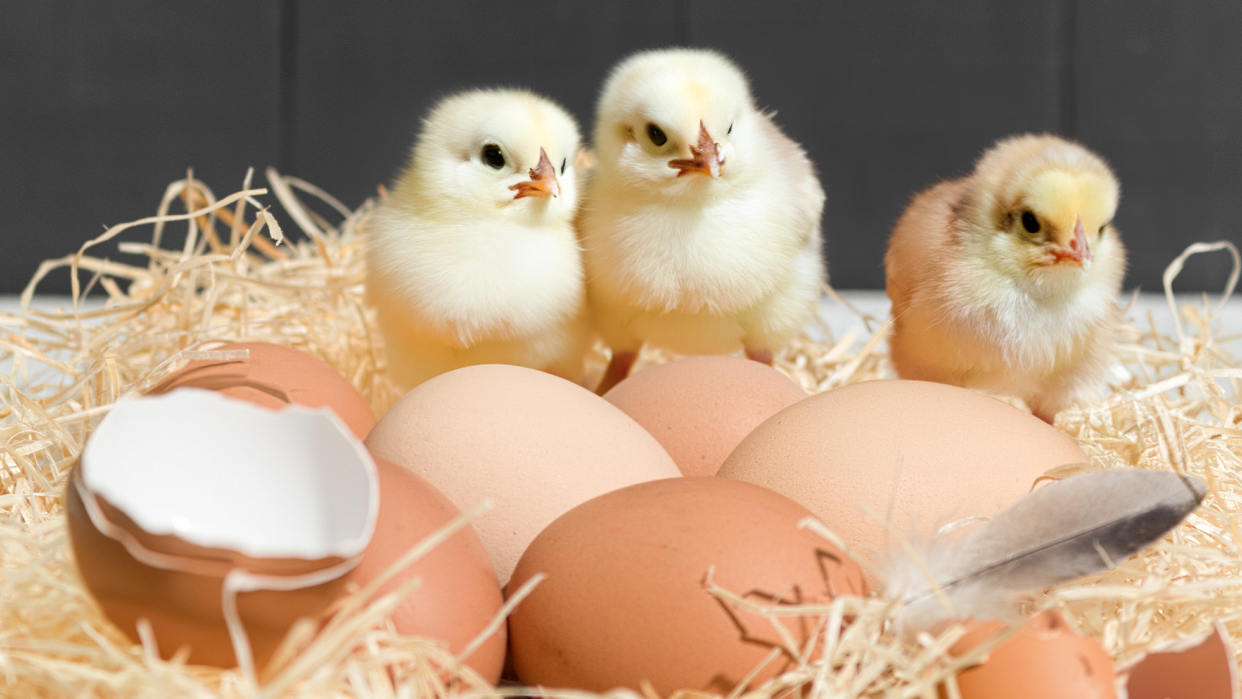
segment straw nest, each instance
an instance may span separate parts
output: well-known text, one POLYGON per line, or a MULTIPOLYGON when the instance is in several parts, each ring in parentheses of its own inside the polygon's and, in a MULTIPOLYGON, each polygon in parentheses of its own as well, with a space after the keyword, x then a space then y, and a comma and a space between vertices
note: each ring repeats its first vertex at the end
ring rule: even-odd
MULTIPOLYGON (((350 379, 379 415, 401 395, 386 377, 374 319, 363 303, 362 237, 372 201, 353 212, 306 182, 267 171, 267 184, 305 238, 281 245, 281 231, 247 174, 242 190, 221 199, 192 177, 170 184, 156 216, 115 227, 63 258, 43 263, 23 294, 23 313, 0 316, 0 366, 12 366, 0 381, 0 693, 7 697, 88 696, 111 697, 448 697, 529 693, 516 687, 491 688, 435 642, 399 636, 382 621, 399 597, 369 599, 358 593, 340 603, 326 627, 295 627, 277 661, 260 677, 160 660, 150 643, 135 646, 103 617, 76 575, 60 502, 67 475, 92 428, 118 397, 141 392, 187 359, 210 358, 215 341, 255 340, 294 346, 326 360, 350 379), (68 267, 76 299, 98 286, 108 296, 104 309, 87 310, 79 303, 58 312, 35 310, 29 303, 42 278, 68 267), (119 243, 116 249, 147 258, 145 267, 114 262, 96 252, 125 229, 152 225, 151 244, 119 243), (179 245, 166 245, 166 225, 175 224, 179 245)), ((1208 483, 1211 491, 1202 507, 1166 539, 1106 574, 1059 587, 1028 602, 1032 608, 1060 608, 1078 631, 1096 636, 1121 670, 1149 651, 1210 630, 1217 619, 1242 648, 1242 411, 1237 398, 1242 376, 1207 302, 1176 309, 1169 288, 1187 255, 1226 248, 1238 259, 1232 244, 1193 245, 1169 267, 1165 281, 1177 335, 1163 338, 1151 328, 1126 327, 1121 357, 1129 375, 1117 378, 1106 401, 1060 415, 1057 427, 1081 442, 1096 468, 1134 467, 1191 473, 1208 483)), ((978 656, 948 659, 944 651, 963 633, 960 627, 906 641, 893 633, 893 605, 878 599, 839 598, 829 606, 796 610, 819 619, 823 642, 813 650, 790 648, 800 667, 763 685, 740 687, 734 694, 764 699, 800 686, 817 698, 935 697, 938 683, 957 696, 953 675, 978 656)), ((875 331, 868 340, 816 332, 797 339, 778 358, 778 367, 813 392, 892 374, 880 350, 886 326, 878 319, 864 318, 875 331)), ((755 606, 724 589, 704 590, 739 605, 755 606)), ((845 303, 829 289, 830 302, 845 303)))

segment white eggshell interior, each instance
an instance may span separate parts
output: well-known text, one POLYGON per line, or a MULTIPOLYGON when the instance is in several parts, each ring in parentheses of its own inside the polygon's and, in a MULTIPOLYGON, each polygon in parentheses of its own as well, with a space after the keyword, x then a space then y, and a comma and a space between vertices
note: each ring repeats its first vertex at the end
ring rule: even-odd
POLYGON ((252 557, 318 559, 332 556, 351 557, 362 552, 371 538, 378 509, 378 482, 372 456, 330 410, 291 405, 276 412, 211 391, 183 387, 164 395, 120 400, 92 433, 82 455, 85 486, 125 513, 144 530, 153 534, 170 534, 197 545, 230 549, 252 557))

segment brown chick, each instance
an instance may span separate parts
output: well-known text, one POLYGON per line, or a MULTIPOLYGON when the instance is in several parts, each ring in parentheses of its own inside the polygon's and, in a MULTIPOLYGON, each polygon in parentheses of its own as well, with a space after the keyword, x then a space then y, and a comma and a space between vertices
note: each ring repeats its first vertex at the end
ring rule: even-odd
POLYGON ((1094 396, 1113 356, 1115 329, 1121 316, 1117 303, 1125 268, 1125 250, 1112 223, 1121 191, 1113 172, 1101 158, 1079 145, 1050 135, 1022 135, 1000 141, 981 156, 972 175, 933 186, 913 199, 894 228, 885 260, 887 293, 891 301, 894 324, 889 339, 891 359, 900 378, 941 382, 1021 398, 1037 416, 1051 423, 1059 410, 1094 396))

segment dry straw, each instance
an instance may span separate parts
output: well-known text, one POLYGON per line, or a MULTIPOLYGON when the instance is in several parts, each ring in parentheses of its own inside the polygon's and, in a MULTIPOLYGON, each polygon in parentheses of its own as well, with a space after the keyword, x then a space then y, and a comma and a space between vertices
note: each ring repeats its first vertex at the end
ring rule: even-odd
MULTIPOLYGON (((371 201, 353 212, 310 184, 268 170, 266 184, 306 237, 289 244, 261 198, 270 193, 245 179, 242 190, 220 199, 192 176, 169 185, 156 216, 113 228, 70 255, 43 263, 25 291, 21 313, 0 318, 0 493, 0 694, 6 697, 458 697, 531 693, 516 687, 491 688, 434 641, 398 636, 383 619, 401 594, 372 599, 362 592, 339 602, 326 626, 298 625, 256 685, 237 671, 186 666, 181 659, 159 660, 152 638, 136 647, 101 615, 75 573, 60 502, 67 474, 94 425, 119 397, 141 392, 188 359, 225 357, 212 349, 222 341, 265 341, 296 347, 323 359, 345 374, 380 415, 401 395, 386 377, 374 317, 363 302, 363 238, 371 201), (30 304, 44 277, 69 269, 75 297, 71 307, 52 313, 30 304), (152 226, 151 243, 120 242, 116 249, 146 258, 145 266, 113 262, 95 252, 127 229, 152 226), (79 300, 96 287, 107 295, 105 307, 88 307, 79 300), (301 200, 309 194, 332 216, 324 217, 301 200), (177 228, 179 245, 168 245, 170 223, 177 228)), ((1170 266, 1165 282, 1177 328, 1174 337, 1161 336, 1153 319, 1126 329, 1121 356, 1127 371, 1100 403, 1061 414, 1057 427, 1079 440, 1096 468, 1170 469, 1198 476, 1211 486, 1205 504, 1170 536, 1115 570, 1029 600, 1030 608, 1061 608, 1077 630, 1097 637, 1122 670, 1147 652, 1211 630, 1216 619, 1242 648, 1242 412, 1238 399, 1242 372, 1218 326, 1220 305, 1196 304, 1175 308, 1170 286, 1187 255, 1225 249, 1234 256, 1237 280, 1238 252, 1228 243, 1192 246, 1170 266)), ((773 651, 797 659, 797 668, 760 686, 742 685, 732 696, 765 699, 794 689, 821 699, 936 697, 938 684, 957 696, 953 675, 987 650, 952 660, 945 651, 964 631, 959 627, 907 640, 894 634, 892 604, 876 598, 841 598, 823 607, 762 606, 709 583, 703 592, 773 619, 795 614, 817 619, 818 641, 773 651)), ((825 328, 797 339, 778 357, 778 366, 811 392, 892 375, 882 353, 885 319, 862 317, 871 335, 835 337, 825 328)), ((587 697, 580 692, 539 690, 548 696, 587 697)), ((654 695, 615 691, 616 698, 654 695)), ((643 364, 668 359, 650 352, 643 364)), ((829 289, 830 303, 848 304, 829 289)), ((814 521, 805 524, 833 538, 814 521)))

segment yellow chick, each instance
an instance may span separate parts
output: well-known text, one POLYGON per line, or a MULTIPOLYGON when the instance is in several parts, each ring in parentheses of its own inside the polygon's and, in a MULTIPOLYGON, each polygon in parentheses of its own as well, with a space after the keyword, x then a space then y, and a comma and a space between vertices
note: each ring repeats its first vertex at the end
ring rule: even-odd
POLYGON ((371 218, 367 235, 367 298, 376 308, 385 343, 390 376, 407 390, 439 374, 468 365, 487 363, 515 364, 543 370, 579 381, 589 337, 581 253, 573 226, 578 198, 573 168, 579 147, 578 125, 561 107, 539 96, 519 90, 477 90, 446 97, 431 111, 415 144, 410 163, 371 218))
POLYGON ((819 230, 824 194, 809 158, 753 102, 748 83, 739 68, 718 53, 693 48, 642 52, 621 62, 607 79, 598 104, 595 143, 597 163, 591 175, 578 224, 587 268, 588 294, 594 323, 614 354, 598 391, 602 393, 626 376, 643 341, 685 354, 730 353, 742 347, 749 357, 767 363, 815 314, 825 277, 819 230))
POLYGON ((895 227, 885 259, 887 286, 894 322, 889 341, 893 365, 902 378, 935 381, 1022 398, 1034 414, 1051 423, 1059 410, 1095 395, 1113 355, 1115 329, 1121 315, 1117 303, 1125 268, 1125 250, 1112 223, 1121 190, 1113 173, 1102 159, 1078 144, 1048 135, 1024 135, 1002 140, 983 154, 971 176, 938 184, 914 197, 895 227))

